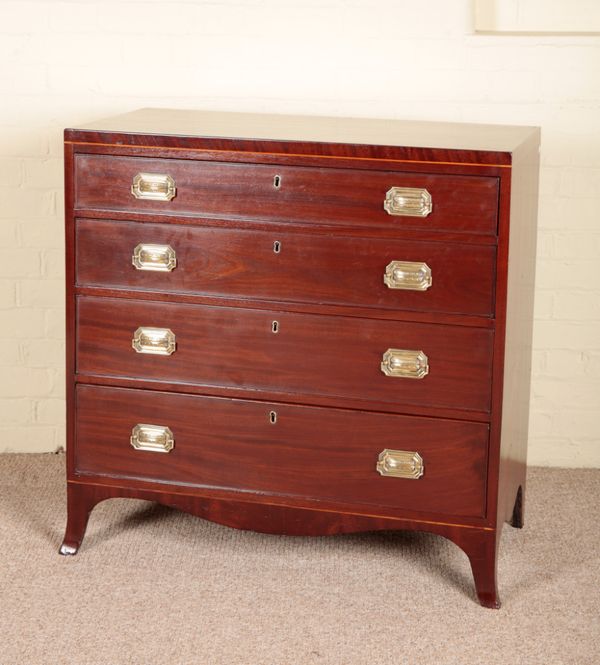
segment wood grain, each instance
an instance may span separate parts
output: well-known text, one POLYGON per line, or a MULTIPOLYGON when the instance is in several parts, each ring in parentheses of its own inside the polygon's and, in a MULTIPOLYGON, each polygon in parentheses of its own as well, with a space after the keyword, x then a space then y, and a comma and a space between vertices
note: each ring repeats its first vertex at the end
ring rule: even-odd
POLYGON ((99 501, 117 496, 154 500, 233 527, 274 533, 311 535, 391 528, 428 530, 451 539, 469 556, 479 600, 485 607, 499 607, 496 578, 497 554, 503 522, 523 526, 539 135, 535 128, 249 115, 146 109, 65 133, 65 182, 67 281, 67 376, 68 516, 63 553, 75 553, 81 544, 90 512, 99 501), (425 293, 393 292, 383 287, 382 272, 389 260, 425 261, 433 268, 434 286, 425 293), (374 472, 374 458, 381 448, 420 450, 427 468, 420 480, 385 479, 374 472), (426 218, 390 217, 383 209, 383 197, 390 186, 425 187, 433 196, 433 212, 426 218), (388 348, 424 349, 430 359, 430 374, 423 380, 393 379, 380 373, 381 354, 388 348), (176 245, 180 265, 169 275, 137 273, 130 264, 132 247, 143 241, 176 245), (136 451, 128 443, 133 420, 172 425, 177 445, 169 455, 136 451), (169 203, 134 200, 130 192, 131 179, 139 171, 171 173, 177 182, 177 196, 169 203), (179 345, 173 357, 138 355, 131 347, 132 332, 140 325, 173 328, 179 345), (277 423, 270 423, 269 411, 277 411, 277 423))
POLYGON ((243 389, 324 395, 372 400, 379 408, 386 403, 486 411, 490 409, 490 385, 492 332, 484 329, 290 313, 282 310, 263 311, 250 309, 185 305, 121 299, 79 297, 77 308, 77 372, 97 375, 174 381, 205 386, 228 386, 243 389), (423 350, 429 359, 430 371, 424 379, 409 379, 385 376, 380 367, 383 354, 389 348, 423 350), (139 354, 132 349, 133 334, 138 327, 170 328, 176 335, 177 349, 171 356, 139 354), (272 332, 276 320, 278 333, 272 332))
POLYGON ((99 141, 106 144, 135 143, 148 146, 172 145, 177 147, 206 145, 225 146, 240 151, 261 146, 263 150, 278 150, 296 154, 307 152, 322 155, 368 153, 382 160, 388 153, 407 160, 427 159, 438 162, 511 164, 511 154, 530 136, 533 128, 501 125, 437 122, 395 119, 300 116, 277 114, 258 114, 195 110, 145 108, 95 122, 91 125, 65 130, 66 140, 83 141, 99 141))
POLYGON ((204 217, 220 217, 239 220, 252 219, 374 226, 384 229, 399 226, 410 229, 446 230, 496 235, 498 183, 496 178, 416 174, 408 172, 385 172, 268 165, 120 157, 110 157, 99 155, 77 155, 75 159, 76 181, 76 207, 80 209, 127 210, 168 214, 186 213, 204 217), (383 208, 386 192, 393 186, 427 189, 432 196, 433 210, 427 218, 390 216, 383 208), (135 199, 130 190, 133 179, 139 172, 171 175, 177 185, 177 194, 170 202, 135 199), (277 175, 281 180, 280 188, 273 186, 277 175))
POLYGON ((465 246, 458 243, 439 243, 310 234, 277 230, 272 232, 204 226, 189 226, 77 219, 76 228, 78 285, 162 292, 170 294, 182 293, 279 301, 370 307, 382 309, 451 313, 491 317, 494 305, 495 247, 465 246), (383 281, 386 265, 395 260, 427 263, 432 272, 432 287, 422 292, 387 288, 383 281), (172 246, 177 256, 177 266, 171 273, 136 270, 131 263, 133 250, 139 242, 172 246))
POLYGON ((91 475, 109 475, 119 478, 147 479, 162 482, 315 498, 352 505, 378 505, 445 514, 482 517, 485 512, 485 486, 488 427, 484 424, 282 404, 86 386, 77 388, 78 423, 75 471, 91 475), (383 477, 376 470, 378 455, 385 448, 415 451, 424 459, 425 475, 417 480, 383 477), (167 426, 173 431, 175 446, 170 453, 160 453, 135 450, 130 444, 131 429, 139 422, 167 426), (276 423, 271 423, 270 412, 276 413, 276 423))

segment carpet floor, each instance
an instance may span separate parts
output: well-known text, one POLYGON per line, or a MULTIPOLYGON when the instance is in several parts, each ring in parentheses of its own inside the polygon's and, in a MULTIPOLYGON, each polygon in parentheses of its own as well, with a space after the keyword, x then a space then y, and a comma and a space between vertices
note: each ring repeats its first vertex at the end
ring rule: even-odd
POLYGON ((58 556, 65 518, 64 455, 0 455, 0 664, 167 665, 385 665, 389 664, 482 665, 599 665, 600 657, 600 470, 530 469, 524 530, 504 528, 500 550, 499 579, 502 610, 483 609, 475 601, 467 558, 457 547, 440 537, 423 533, 390 532, 311 538, 269 536, 230 529, 151 503, 118 498, 101 504, 93 511, 84 545, 76 557, 58 556))

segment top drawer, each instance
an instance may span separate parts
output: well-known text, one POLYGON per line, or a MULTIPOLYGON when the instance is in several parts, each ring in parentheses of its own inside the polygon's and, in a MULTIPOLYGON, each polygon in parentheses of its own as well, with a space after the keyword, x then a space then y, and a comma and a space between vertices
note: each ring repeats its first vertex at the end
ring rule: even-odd
POLYGON ((89 209, 285 222, 334 224, 392 229, 422 229, 495 235, 497 226, 498 180, 494 177, 420 174, 396 171, 377 171, 164 159, 79 154, 75 158, 75 207, 82 210, 89 209))

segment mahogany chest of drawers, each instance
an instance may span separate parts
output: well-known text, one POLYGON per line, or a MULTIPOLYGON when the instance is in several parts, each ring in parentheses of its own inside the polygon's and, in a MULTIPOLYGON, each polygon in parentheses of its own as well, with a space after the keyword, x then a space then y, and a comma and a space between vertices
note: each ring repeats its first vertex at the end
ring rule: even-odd
POLYGON ((448 537, 469 555, 480 603, 496 608, 496 552, 503 522, 522 526, 528 412, 539 136, 536 128, 174 111, 146 109, 65 132, 67 285, 68 519, 62 554, 75 554, 81 543, 91 509, 111 496, 154 500, 229 526, 279 534, 314 535, 380 529, 420 529, 448 537))

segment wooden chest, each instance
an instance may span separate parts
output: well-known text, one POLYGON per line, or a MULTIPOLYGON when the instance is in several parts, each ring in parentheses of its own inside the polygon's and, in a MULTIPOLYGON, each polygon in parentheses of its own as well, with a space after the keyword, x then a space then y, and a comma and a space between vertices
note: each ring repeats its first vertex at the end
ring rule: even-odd
POLYGON ((131 496, 160 502, 226 525, 279 534, 315 535, 378 529, 419 529, 446 536, 464 550, 470 559, 480 602, 497 608, 496 551, 503 522, 522 526, 528 412, 539 134, 535 128, 174 111, 146 109, 65 132, 67 286, 68 522, 61 554, 75 554, 81 543, 90 511, 100 500, 131 496))

